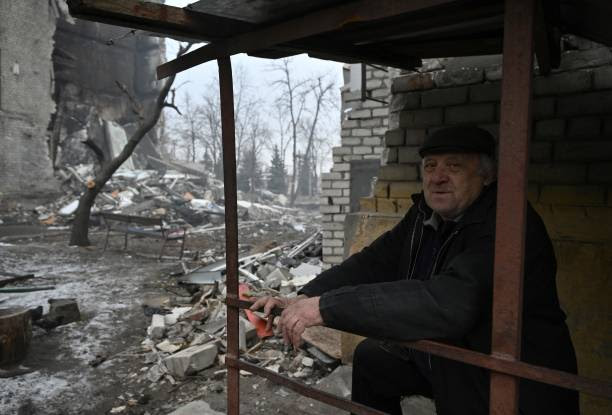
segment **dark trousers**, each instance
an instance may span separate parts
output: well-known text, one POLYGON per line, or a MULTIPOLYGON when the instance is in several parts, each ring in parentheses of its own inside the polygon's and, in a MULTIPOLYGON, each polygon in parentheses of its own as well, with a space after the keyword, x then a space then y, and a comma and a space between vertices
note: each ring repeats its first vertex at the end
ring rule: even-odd
MULTIPOLYGON (((382 347, 378 340, 366 339, 359 344, 354 352, 352 382, 352 400, 392 415, 402 415, 400 401, 404 396, 419 395, 435 399, 437 415, 488 415, 488 405, 489 373, 484 369, 450 360, 438 358, 432 361, 434 372, 430 371, 426 355, 404 349, 399 349, 392 352, 382 347)), ((579 415, 578 392, 531 381, 522 381, 520 388, 520 413, 527 415, 579 415)), ((563 368, 571 372, 573 368, 563 368)))
POLYGON ((421 395, 432 398, 432 390, 430 382, 421 372, 413 361, 390 352, 382 348, 378 340, 366 339, 359 344, 354 353, 352 379, 352 400, 357 402, 393 415, 402 415, 400 403, 402 397, 413 395, 421 395))

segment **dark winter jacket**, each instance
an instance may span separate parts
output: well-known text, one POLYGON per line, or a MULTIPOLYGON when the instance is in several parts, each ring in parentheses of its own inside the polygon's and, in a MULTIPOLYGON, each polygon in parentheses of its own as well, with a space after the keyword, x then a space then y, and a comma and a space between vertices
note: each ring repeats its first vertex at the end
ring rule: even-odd
MULTIPOLYGON (((430 278, 412 275, 419 250, 424 223, 433 212, 425 203, 422 194, 413 196, 414 205, 395 227, 378 238, 369 246, 340 264, 324 272, 300 291, 308 296, 320 296, 320 311, 326 326, 369 337, 406 341, 424 339, 434 339, 484 353, 490 353, 490 345, 495 222, 496 185, 490 185, 465 212, 436 255, 430 278)), ((555 280, 556 264, 552 245, 541 218, 529 205, 527 211, 523 320, 522 361, 575 373, 576 359, 563 312, 559 304, 555 280)), ((429 363, 438 414, 479 414, 482 407, 488 407, 489 377, 487 370, 433 356, 429 363)), ((577 393, 559 388, 522 380, 520 391, 520 407, 523 414, 578 414, 577 393)))

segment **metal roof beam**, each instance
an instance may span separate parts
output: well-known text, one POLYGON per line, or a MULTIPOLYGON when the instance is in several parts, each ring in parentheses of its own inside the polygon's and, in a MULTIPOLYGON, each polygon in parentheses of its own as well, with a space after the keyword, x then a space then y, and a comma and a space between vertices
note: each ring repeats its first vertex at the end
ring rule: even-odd
POLYGON ((133 0, 68 0, 68 4, 71 15, 82 19, 138 29, 172 37, 176 37, 210 42, 229 35, 237 31, 242 32, 250 29, 254 26, 249 23, 237 21, 221 17, 192 12, 187 9, 143 1, 133 0))
POLYGON ((401 0, 381 0, 374 2, 367 0, 362 0, 313 12, 300 17, 258 29, 207 45, 159 66, 157 70, 158 79, 162 79, 200 64, 224 56, 228 56, 239 53, 259 50, 315 35, 340 29, 350 24, 360 23, 387 18, 452 3, 457 0, 415 0, 410 2, 401 0))

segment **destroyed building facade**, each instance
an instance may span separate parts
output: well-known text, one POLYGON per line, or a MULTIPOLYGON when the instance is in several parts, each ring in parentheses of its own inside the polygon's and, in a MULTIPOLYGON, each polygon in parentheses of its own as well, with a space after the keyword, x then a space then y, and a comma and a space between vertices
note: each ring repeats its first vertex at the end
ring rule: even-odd
MULTIPOLYGON (((59 193, 59 182, 54 176, 54 168, 93 161, 100 156, 107 158, 116 153, 117 149, 134 128, 138 118, 132 108, 131 99, 143 104, 144 110, 153 103, 159 89, 159 83, 155 81, 155 67, 161 63, 164 52, 164 41, 113 26, 73 19, 69 14, 64 0, 52 0, 43 4, 34 0, 16 2, 3 2, 0 6, 0 145, 0 209, 11 209, 17 204, 45 200, 59 193), (125 86, 131 97, 121 91, 116 82, 125 86)), ((146 155, 157 155, 154 131, 140 144, 136 162, 146 163, 146 155)))

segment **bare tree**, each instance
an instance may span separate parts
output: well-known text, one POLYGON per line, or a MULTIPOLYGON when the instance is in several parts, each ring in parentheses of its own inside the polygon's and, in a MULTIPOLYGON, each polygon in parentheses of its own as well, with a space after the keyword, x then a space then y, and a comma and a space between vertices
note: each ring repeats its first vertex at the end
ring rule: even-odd
POLYGON ((306 99, 307 91, 303 88, 306 84, 306 80, 297 81, 293 78, 290 66, 290 59, 283 59, 278 63, 271 64, 272 71, 276 71, 281 73, 281 77, 271 84, 281 90, 281 93, 277 101, 281 107, 289 114, 289 128, 290 138, 292 145, 292 173, 289 187, 290 197, 290 204, 294 206, 296 195, 296 178, 298 170, 298 164, 297 160, 298 156, 297 142, 301 119, 306 105, 306 99))
POLYGON ((202 133, 203 131, 203 121, 200 107, 194 103, 190 93, 185 93, 183 97, 183 101, 181 105, 182 113, 178 120, 179 122, 177 128, 178 132, 181 136, 187 145, 187 160, 193 162, 197 162, 197 150, 199 146, 204 140, 202 133))
MULTIPOLYGON (((248 72, 239 64, 235 69, 235 82, 234 95, 235 109, 234 113, 235 119, 235 138, 237 166, 241 165, 244 153, 255 151, 259 154, 266 141, 257 139, 255 143, 253 138, 258 138, 261 133, 268 128, 263 124, 261 113, 263 101, 255 96, 251 91, 252 88, 248 81, 248 72)), ((221 121, 218 82, 216 78, 211 81, 203 97, 199 113, 202 121, 203 139, 205 159, 210 160, 217 177, 221 177, 222 172, 221 121)))
POLYGON ((216 178, 222 178, 222 145, 221 122, 220 105, 218 89, 218 82, 215 81, 210 84, 209 93, 203 96, 203 102, 201 106, 202 111, 203 125, 204 157, 205 161, 210 163, 209 167, 212 171, 216 178))
MULTIPOLYGON (((175 91, 170 89, 175 79, 175 74, 166 80, 157 97, 153 109, 146 115, 142 114, 142 107, 138 102, 133 102, 136 111, 141 113, 141 120, 138 127, 130 137, 122 150, 116 157, 101 165, 99 170, 94 179, 88 182, 86 189, 80 198, 75 217, 71 230, 70 245, 86 246, 90 245, 88 234, 91 209, 97 196, 108 181, 116 171, 131 155, 136 147, 142 139, 155 125, 158 121, 164 108, 169 107, 173 108, 178 111, 178 109, 174 103, 175 91), (169 93, 171 97, 170 101, 167 100, 169 93)), ((177 57, 187 52, 191 45, 180 46, 177 57)))
POLYGON ((322 112, 329 108, 333 105, 334 101, 331 95, 334 86, 334 82, 326 79, 326 76, 321 75, 311 82, 309 91, 314 101, 313 108, 309 109, 310 117, 304 120, 303 128, 305 129, 306 137, 306 149, 303 156, 301 173, 306 177, 298 181, 298 194, 312 195, 313 183, 311 178, 316 175, 316 163, 313 156, 313 147, 317 129, 320 123, 322 112))
POLYGON ((278 146, 280 158, 283 166, 286 166, 286 152, 291 140, 289 135, 289 131, 290 127, 286 119, 286 113, 282 103, 277 101, 274 105, 275 113, 275 121, 277 122, 278 126, 277 130, 276 130, 279 141, 278 146))

